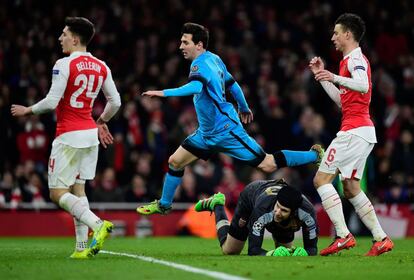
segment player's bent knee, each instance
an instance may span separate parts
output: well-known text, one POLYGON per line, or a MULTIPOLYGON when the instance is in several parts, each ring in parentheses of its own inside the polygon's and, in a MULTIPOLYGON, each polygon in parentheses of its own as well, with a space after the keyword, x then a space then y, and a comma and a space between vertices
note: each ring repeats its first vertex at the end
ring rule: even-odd
POLYGON ((173 165, 175 162, 174 158, 172 157, 174 156, 170 156, 168 160, 168 164, 171 165, 173 165))
POLYGON ((344 196, 346 199, 350 199, 350 198, 354 197, 354 196, 351 191, 348 191, 350 190, 344 188, 343 191, 344 196))
POLYGON ((320 178, 316 175, 315 176, 313 179, 313 184, 315 188, 317 188, 321 186, 320 178))
POLYGON ((177 169, 181 169, 183 168, 181 162, 177 161, 175 157, 171 156, 170 155, 168 162, 169 166, 170 166, 174 169, 179 170, 177 169))
POLYGON ((49 195, 50 198, 52 202, 56 203, 54 204, 59 204, 59 200, 61 196, 61 195, 54 192, 51 192, 49 195))
POLYGON ((228 235, 227 239, 226 240, 222 246, 221 245, 222 253, 225 255, 236 255, 240 254, 243 249, 244 245, 244 243, 243 241, 239 241, 228 235))
POLYGON ((59 201, 63 194, 67 193, 69 191, 65 189, 50 189, 50 191, 49 196, 52 201, 53 202, 58 205, 59 205, 59 201))
POLYGON ((313 181, 314 187, 317 188, 318 188, 323 185, 330 183, 330 180, 324 177, 324 176, 317 173, 314 178, 313 181))
POLYGON ((232 251, 227 251, 223 250, 222 253, 223 251, 223 255, 237 255, 240 254, 232 251))
POLYGON ((241 252, 242 251, 234 248, 227 248, 223 246, 222 249, 223 256, 224 255, 239 255, 241 252))
POLYGON ((175 169, 178 169, 179 168, 179 164, 178 163, 173 156, 170 156, 168 159, 168 165, 175 169))
POLYGON ((345 184, 344 185, 343 189, 344 197, 347 199, 353 198, 361 192, 361 188, 357 185, 358 186, 345 184))

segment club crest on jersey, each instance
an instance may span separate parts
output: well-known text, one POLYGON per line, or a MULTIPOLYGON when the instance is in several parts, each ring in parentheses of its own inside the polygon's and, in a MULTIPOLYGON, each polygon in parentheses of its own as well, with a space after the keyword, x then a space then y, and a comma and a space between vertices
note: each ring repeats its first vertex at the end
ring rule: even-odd
POLYGON ((197 72, 199 69, 200 68, 196 65, 195 65, 191 67, 191 72, 197 72))
POLYGON ((364 66, 360 65, 359 66, 355 66, 354 68, 354 72, 356 70, 361 70, 365 71, 366 70, 364 66))
POLYGON ((58 75, 59 74, 59 70, 57 69, 53 69, 52 72, 53 75, 58 75))

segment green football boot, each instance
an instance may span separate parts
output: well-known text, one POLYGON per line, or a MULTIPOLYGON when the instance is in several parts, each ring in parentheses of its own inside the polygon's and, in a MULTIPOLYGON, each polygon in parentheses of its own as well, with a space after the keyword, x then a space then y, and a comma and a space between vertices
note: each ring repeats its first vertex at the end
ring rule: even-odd
POLYGON ((139 207, 136 210, 139 214, 144 215, 160 214, 165 215, 171 212, 172 208, 171 206, 167 207, 164 207, 160 205, 160 201, 158 200, 156 200, 150 203, 139 207))
POLYGON ((214 207, 217 205, 225 205, 225 195, 219 192, 206 199, 199 200, 196 204, 194 208, 196 212, 209 211, 211 212, 214 211, 214 207))
POLYGON ((317 153, 317 160, 315 162, 318 167, 319 167, 324 156, 324 154, 325 150, 323 149, 321 145, 317 144, 314 144, 311 148, 311 149, 309 150, 314 151, 317 153))
POLYGON ((109 237, 109 235, 112 231, 114 226, 111 222, 104 220, 103 223, 99 229, 95 232, 94 233, 93 238, 90 245, 89 246, 89 252, 88 257, 92 257, 95 255, 102 249, 104 241, 109 237))
POLYGON ((89 259, 91 257, 90 250, 89 248, 85 249, 83 251, 79 251, 75 250, 70 256, 71 259, 89 259))

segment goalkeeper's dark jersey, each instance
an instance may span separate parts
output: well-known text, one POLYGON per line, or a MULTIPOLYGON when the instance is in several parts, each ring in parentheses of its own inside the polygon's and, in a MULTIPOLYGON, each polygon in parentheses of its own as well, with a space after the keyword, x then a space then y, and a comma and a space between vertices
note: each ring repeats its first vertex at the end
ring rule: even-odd
POLYGON ((263 255, 267 252, 262 249, 264 230, 267 229, 274 237, 283 232, 292 234, 292 240, 287 240, 284 242, 291 242, 293 239, 293 233, 302 228, 303 240, 305 250, 311 255, 317 255, 317 240, 318 228, 315 213, 313 206, 305 196, 303 196, 303 202, 299 209, 292 213, 288 219, 280 223, 274 222, 274 209, 277 199, 277 193, 286 184, 283 180, 256 181, 249 184, 243 191, 240 196, 238 206, 238 214, 247 221, 248 231, 249 255, 263 255))

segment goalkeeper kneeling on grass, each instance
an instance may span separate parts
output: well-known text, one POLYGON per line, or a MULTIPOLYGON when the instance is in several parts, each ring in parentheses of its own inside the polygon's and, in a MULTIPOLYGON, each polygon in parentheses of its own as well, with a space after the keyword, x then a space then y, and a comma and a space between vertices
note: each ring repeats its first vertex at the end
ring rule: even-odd
POLYGON ((305 196, 282 180, 271 180, 269 181, 255 181, 251 183, 241 192, 233 218, 230 224, 224 210, 225 196, 221 193, 215 194, 209 198, 198 201, 195 207, 196 212, 210 211, 215 213, 217 234, 223 254, 228 255, 240 254, 248 238, 248 255, 279 256, 313 256, 317 254, 317 240, 318 228, 315 213, 313 206, 305 196), (268 251, 262 248, 263 239, 265 228, 271 233, 275 244, 275 249, 268 251), (302 227, 303 241, 303 247, 293 247, 294 233, 302 227))

